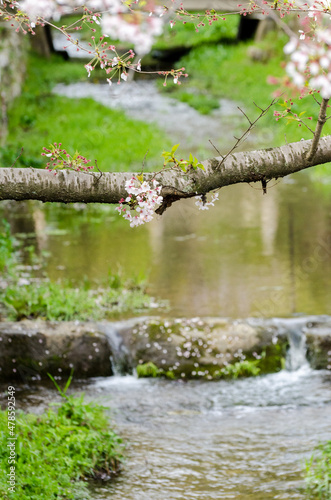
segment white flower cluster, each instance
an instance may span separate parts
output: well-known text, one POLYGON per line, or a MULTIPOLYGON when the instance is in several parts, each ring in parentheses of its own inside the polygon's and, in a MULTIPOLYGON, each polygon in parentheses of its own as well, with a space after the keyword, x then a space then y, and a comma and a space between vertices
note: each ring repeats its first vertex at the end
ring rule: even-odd
POLYGON ((40 0, 37 2, 34 0, 24 0, 19 2, 19 9, 28 15, 29 18, 32 23, 35 23, 38 17, 47 19, 54 18, 58 20, 60 17, 59 7, 58 3, 53 0, 40 0))
POLYGON ((124 4, 121 0, 88 0, 85 4, 89 9, 97 11, 104 11, 106 10, 110 12, 115 14, 122 11, 126 11, 127 9, 124 4))
MULTIPOLYGON (((27 15, 32 23, 33 28, 38 18, 50 19, 52 18, 57 21, 64 15, 72 13, 77 7, 81 7, 82 3, 81 0, 21 0, 17 2, 13 2, 11 3, 27 15)), ((114 1, 121 1, 119 0, 99 0, 95 3, 107 9, 107 4, 113 5, 114 1)), ((93 3, 93 0, 90 2, 93 3)))
POLYGON ((109 35, 112 39, 116 39, 133 44, 134 49, 137 54, 142 55, 147 54, 151 49, 154 41, 154 37, 161 35, 163 30, 163 21, 158 17, 140 16, 137 22, 128 22, 120 15, 115 15, 103 14, 101 22, 103 33, 109 35))
POLYGON ((219 199, 219 195, 218 193, 214 193, 210 202, 205 201, 203 200, 203 196, 198 196, 194 197, 198 200, 195 203, 195 204, 199 209, 200 210, 208 210, 210 206, 214 206, 214 202, 218 200, 219 199))
MULTIPOLYGON (((162 34, 164 24, 162 19, 163 9, 159 6, 153 6, 153 11, 149 16, 142 13, 128 20, 122 16, 128 11, 124 2, 120 0, 89 0, 85 3, 89 9, 105 12, 99 19, 93 18, 98 25, 101 22, 103 32, 113 38, 126 42, 132 43, 137 54, 144 55, 150 52, 154 41, 154 37, 158 36, 162 34)), ((28 15, 33 27, 34 27, 38 17, 46 19, 52 19, 59 20, 62 15, 67 14, 82 4, 81 0, 22 0, 18 2, 13 1, 13 4, 28 15)))
POLYGON ((152 220, 154 215, 154 212, 157 206, 162 203, 164 197, 160 196, 161 188, 156 180, 153 180, 152 185, 145 181, 141 183, 134 176, 131 179, 125 182, 125 188, 128 193, 128 197, 120 200, 120 206, 115 208, 120 214, 122 213, 124 218, 130 221, 130 226, 133 227, 141 225, 152 220))
POLYGON ((314 39, 303 39, 301 36, 301 40, 293 39, 284 47, 284 52, 291 55, 291 61, 287 64, 286 69, 289 76, 298 87, 302 88, 307 80, 310 87, 315 90, 320 90, 321 96, 326 99, 331 98, 331 26, 327 28, 317 30, 314 39))

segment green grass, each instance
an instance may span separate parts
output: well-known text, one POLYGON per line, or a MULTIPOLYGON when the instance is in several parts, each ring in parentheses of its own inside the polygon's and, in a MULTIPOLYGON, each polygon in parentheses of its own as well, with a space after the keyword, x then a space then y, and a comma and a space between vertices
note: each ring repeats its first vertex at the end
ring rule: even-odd
POLYGON ((77 151, 93 161, 97 159, 99 168, 105 171, 135 171, 140 169, 145 155, 148 150, 145 168, 154 169, 162 164, 160 156, 162 150, 170 144, 166 136, 153 126, 126 117, 123 112, 109 109, 90 99, 70 99, 50 94, 52 87, 58 82, 68 83, 82 80, 87 81, 87 73, 82 63, 66 62, 55 56, 47 60, 32 55, 29 61, 28 72, 22 95, 15 100, 9 111, 9 133, 6 146, 0 150, 0 166, 11 166, 23 147, 23 153, 14 166, 43 168, 46 162, 41 156, 42 148, 54 142, 61 142, 71 155, 77 151))
POLYGON ((318 449, 317 454, 313 455, 309 462, 306 465, 306 477, 307 493, 310 499, 311 498, 322 500, 331 500, 331 441, 327 441, 319 446, 318 449))
MULTIPOLYGON (((260 362, 259 360, 245 360, 230 364, 219 370, 215 367, 213 378, 217 380, 221 378, 232 379, 257 376, 260 374, 261 370, 258 366, 260 362)), ((148 362, 136 366, 136 370, 138 378, 150 378, 163 377, 171 379, 181 378, 181 374, 175 374, 172 370, 166 371, 161 368, 159 368, 152 362, 148 362)), ((180 367, 178 371, 182 371, 180 367)))
POLYGON ((202 114, 208 114, 215 109, 219 109, 219 100, 202 93, 191 92, 187 92, 183 91, 184 92, 178 92, 177 99, 188 104, 202 114))
MULTIPOLYGON (((87 74, 82 62, 67 62, 54 55, 49 61, 31 54, 28 69, 28 73, 22 96, 16 99, 10 111, 8 144, 0 150, 0 166, 12 166, 23 146, 23 152, 15 166, 31 166, 43 168, 46 162, 40 155, 43 146, 47 146, 52 142, 62 142, 70 153, 79 152, 93 161, 97 158, 99 167, 103 170, 135 171, 140 168, 147 150, 146 170, 155 170, 162 166, 160 153, 170 146, 168 139, 154 127, 125 117, 122 112, 108 109, 90 99, 72 100, 50 94, 52 86, 59 82, 87 81, 87 74)), ((190 76, 179 86, 169 83, 167 87, 162 86, 163 79, 159 80, 160 89, 193 107, 205 115, 217 108, 221 98, 230 98, 239 104, 253 120, 259 112, 254 103, 263 108, 270 103, 276 87, 267 83, 268 76, 285 77, 283 48, 288 38, 281 32, 270 32, 263 42, 255 44, 265 55, 261 61, 252 60, 247 54, 253 43, 228 43, 228 38, 233 37, 237 28, 238 18, 232 15, 227 20, 200 29, 199 33, 195 33, 193 24, 176 23, 173 29, 167 28, 164 35, 156 42, 155 47, 160 49, 179 46, 194 47, 189 54, 179 61, 178 67, 185 66, 190 76), (220 38, 224 41, 216 43, 220 38)), ((269 147, 312 137, 310 132, 294 123, 287 125, 284 120, 277 122, 273 116, 274 107, 264 119, 259 122, 255 130, 259 147, 269 147), (265 131, 270 139, 265 139, 265 131)), ((306 109, 306 116, 312 116, 314 120, 307 123, 312 126, 318 115, 318 107, 310 96, 301 101, 295 100, 293 109, 296 113, 306 109)), ((328 175, 328 166, 313 169, 314 175, 324 177, 328 175)), ((324 135, 331 132, 331 121, 324 126, 324 135)), ((96 70, 93 78, 104 80, 104 75, 96 70)), ((238 130, 234 130, 235 136, 244 130, 244 125, 238 130)))
POLYGON ((138 378, 153 378, 158 377, 163 373, 158 368, 153 362, 147 362, 136 367, 136 371, 138 378))
POLYGON ((16 487, 14 493, 8 492, 7 475, 10 471, 8 461, 9 454, 8 441, 9 435, 7 411, 0 411, 0 468, 2 473, 0 479, 0 496, 4 500, 84 500, 91 497, 85 480, 106 476, 110 477, 117 472, 123 459, 121 439, 110 427, 104 407, 93 403, 85 403, 83 397, 65 396, 57 410, 49 409, 40 415, 17 412, 16 417, 15 433, 17 438, 15 442, 16 459, 15 468, 16 487))
MULTIPOLYGON (((218 100, 222 98, 228 98, 238 103, 252 119, 260 113, 254 103, 261 107, 266 107, 271 102, 277 86, 271 85, 266 81, 270 75, 279 78, 285 77, 284 63, 285 59, 283 48, 288 39, 282 32, 271 32, 261 43, 242 42, 235 44, 226 44, 228 43, 202 45, 192 50, 178 62, 177 67, 185 66, 190 78, 184 79, 180 87, 171 85, 163 88, 160 82, 160 89, 171 94, 171 96, 184 101, 188 93, 194 94, 196 103, 200 99, 218 100), (253 46, 261 50, 265 56, 260 60, 253 60, 248 55, 248 51, 253 46)), ((269 113, 256 127, 262 131, 266 128, 271 131, 273 136, 272 144, 266 144, 267 147, 285 144, 285 135, 288 142, 297 141, 303 138, 308 139, 312 137, 311 132, 295 123, 287 125, 285 121, 276 122, 272 111, 281 107, 275 106, 269 113)), ((299 112, 306 109, 306 116, 313 116, 313 121, 306 122, 311 126, 317 118, 319 109, 311 96, 300 100, 294 100, 293 112, 299 112)), ((327 123, 324 130, 325 134, 331 133, 331 125, 327 123)), ((192 99, 191 105, 199 109, 192 99)))
POLYGON ((258 366, 259 360, 254 361, 245 360, 231 364, 229 364, 223 368, 222 368, 221 372, 221 377, 235 379, 245 377, 258 376, 261 370, 258 366))
MULTIPOLYGON (((211 26, 207 25, 198 29, 196 33, 196 25, 200 21, 196 20, 184 24, 177 20, 172 29, 169 24, 165 27, 164 32, 155 42, 152 49, 167 50, 178 47, 183 48, 190 48, 205 44, 216 43, 225 39, 235 39, 237 33, 239 21, 239 15, 231 15, 224 21, 215 22, 211 26)), ((203 17, 199 18, 202 22, 203 17)))
POLYGON ((9 285, 0 295, 0 304, 4 309, 3 315, 10 320, 17 321, 26 318, 34 319, 38 317, 50 320, 61 320, 65 321, 78 320, 84 321, 91 320, 99 320, 105 318, 109 318, 130 312, 134 314, 148 310, 150 299, 141 285, 131 289, 127 281, 124 281, 120 288, 114 289, 110 287, 96 290, 76 287, 65 281, 60 282, 49 282, 33 283, 25 285, 9 285))
MULTIPOLYGON (((88 282, 82 282, 75 286, 67 281, 53 282, 44 277, 35 277, 31 274, 27 279, 25 267, 21 265, 23 248, 11 234, 7 223, 3 220, 3 230, 0 226, 0 270, 1 276, 0 285, 0 318, 16 321, 26 318, 35 318, 39 317, 50 320, 95 320, 118 317, 127 313, 134 314, 148 310, 152 298, 146 293, 144 280, 140 278, 124 278, 121 273, 110 273, 99 286, 92 288, 88 282), (24 280, 22 280, 22 271, 24 275, 24 280)), ((37 263, 41 269, 43 265, 43 259, 37 256, 33 247, 29 247, 29 263, 37 263)))

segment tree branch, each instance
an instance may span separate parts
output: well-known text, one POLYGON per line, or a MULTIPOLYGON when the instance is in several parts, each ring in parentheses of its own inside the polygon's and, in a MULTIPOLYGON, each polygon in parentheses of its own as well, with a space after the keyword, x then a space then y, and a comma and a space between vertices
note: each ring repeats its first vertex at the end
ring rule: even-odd
MULTIPOLYGON (((143 174, 146 181, 155 177, 162 186, 163 210, 179 199, 201 195, 228 185, 245 182, 267 181, 273 178, 279 178, 312 166, 326 163, 331 161, 331 136, 320 138, 312 159, 307 158, 315 139, 290 144, 277 148, 231 154, 225 160, 221 157, 212 158, 203 162, 205 170, 198 169, 185 174, 178 169, 164 170, 160 172, 143 174)), ((60 171, 55 175, 49 171, 31 168, 0 168, 0 200, 12 199, 17 201, 31 199, 39 200, 45 202, 57 202, 72 203, 76 202, 117 204, 121 198, 125 198, 127 194, 125 190, 125 181, 130 179, 134 174, 125 172, 109 173, 103 173, 102 178, 98 172, 90 174, 71 171, 60 171), (98 183, 94 181, 99 177, 98 183)))

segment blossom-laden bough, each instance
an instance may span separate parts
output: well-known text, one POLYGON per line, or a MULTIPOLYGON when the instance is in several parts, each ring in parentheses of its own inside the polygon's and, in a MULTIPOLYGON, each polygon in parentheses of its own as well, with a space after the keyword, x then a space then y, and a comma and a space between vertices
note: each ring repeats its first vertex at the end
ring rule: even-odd
MULTIPOLYGON (((46 201, 119 203, 118 211, 134 226, 150 221, 155 213, 161 214, 176 201, 185 198, 198 197, 197 204, 199 208, 206 209, 213 205, 219 195, 215 191, 232 183, 261 181, 264 194, 269 181, 309 167, 331 161, 331 136, 321 137, 324 124, 330 118, 327 114, 331 95, 331 6, 328 0, 317 0, 311 5, 286 1, 251 0, 247 5, 238 5, 238 13, 244 16, 257 12, 275 19, 284 28, 290 39, 284 50, 289 59, 286 70, 293 87, 297 88, 301 98, 306 94, 312 94, 319 109, 319 114, 316 124, 311 123, 313 117, 304 117, 304 111, 298 115, 292 112, 292 100, 284 100, 282 112, 273 111, 277 121, 282 118, 297 121, 299 126, 305 126, 312 134, 312 140, 289 144, 279 148, 242 153, 234 152, 255 125, 274 106, 275 100, 265 109, 259 108, 258 118, 251 119, 239 108, 248 121, 248 127, 226 154, 201 162, 191 155, 188 160, 175 158, 176 145, 171 152, 163 152, 165 162, 161 171, 149 174, 135 174, 91 172, 90 162, 80 153, 69 154, 61 145, 55 144, 45 150, 44 155, 50 159, 45 167, 49 170, 60 169, 57 175, 46 179, 47 172, 12 168, 0 168, 0 199, 37 199, 46 201), (296 13, 302 25, 296 34, 280 20, 289 13, 296 13), (207 193, 214 191, 210 202, 206 197, 207 193)), ((85 66, 89 77, 97 66, 103 69, 108 83, 127 81, 130 70, 141 72, 141 56, 150 50, 153 36, 160 33, 164 19, 172 26, 177 22, 194 22, 197 30, 204 25, 226 20, 227 14, 219 14, 214 10, 207 10, 204 14, 187 12, 183 4, 177 8, 172 0, 169 7, 148 2, 113 0, 89 0, 83 7, 78 0, 42 0, 38 3, 31 0, 14 1, 0 0, 0 17, 18 31, 34 35, 36 27, 47 24, 65 35, 67 41, 86 53, 90 60, 85 66), (113 44, 108 42, 109 36, 133 43, 136 53, 131 49, 122 56, 113 44), (80 19, 69 26, 58 26, 52 21, 72 12, 80 13, 80 19), (84 28, 90 31, 90 42, 86 46, 76 35, 84 28), (96 36, 97 28, 101 28, 102 36, 96 36), (126 17, 128 13, 132 16, 129 22, 126 17)), ((160 72, 166 83, 168 78, 172 77, 174 84, 180 84, 180 78, 188 76, 184 68, 160 72)))

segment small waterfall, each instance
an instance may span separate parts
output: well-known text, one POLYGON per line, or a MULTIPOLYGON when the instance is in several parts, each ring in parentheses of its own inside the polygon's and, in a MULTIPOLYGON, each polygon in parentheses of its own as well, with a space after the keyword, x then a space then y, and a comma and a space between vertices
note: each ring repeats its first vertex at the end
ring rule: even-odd
POLYGON ((307 318, 296 318, 292 319, 276 319, 274 321, 281 331, 287 335, 289 343, 289 348, 287 352, 285 366, 286 370, 291 371, 296 371, 301 368, 309 366, 306 356, 307 352, 306 345, 306 337, 304 331, 304 329, 307 323, 307 318))
POLYGON ((306 356, 306 339, 305 334, 301 331, 292 329, 288 331, 289 349, 287 353, 285 366, 288 371, 295 371, 305 366, 309 366, 306 356))
MULTIPOLYGON (((107 337, 111 350, 112 354, 110 360, 112 371, 114 375, 119 375, 132 374, 133 368, 132 357, 129 350, 125 344, 122 335, 121 335, 116 323, 99 323, 98 326, 99 330, 103 332, 107 337)), ((124 323, 121 323, 122 328, 124 323)))

